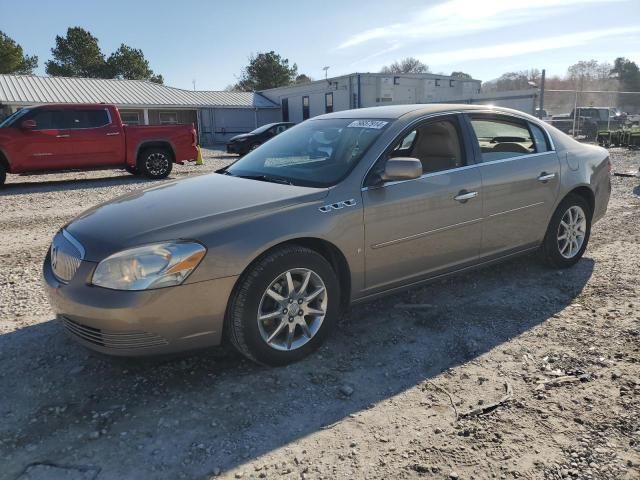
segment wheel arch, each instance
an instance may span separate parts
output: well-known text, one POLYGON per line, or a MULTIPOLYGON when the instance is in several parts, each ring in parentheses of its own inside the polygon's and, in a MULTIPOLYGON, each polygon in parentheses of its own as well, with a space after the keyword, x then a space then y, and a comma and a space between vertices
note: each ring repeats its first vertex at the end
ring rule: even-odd
POLYGON ((580 185, 582 186, 575 187, 564 196, 559 203, 559 204, 570 195, 576 195, 582 197, 587 203, 591 211, 591 215, 595 214, 594 213, 595 207, 595 195, 591 188, 585 185, 580 185))
POLYGON ((176 156, 175 150, 173 145, 169 141, 165 140, 149 140, 151 141, 146 141, 138 145, 136 152, 136 161, 139 160, 141 154, 146 150, 152 148, 162 148, 168 150, 172 156, 172 161, 175 162, 176 156))
POLYGON ((12 173, 10 164, 5 154, 1 149, 0 151, 0 165, 2 165, 7 173, 12 173))
POLYGON ((330 264, 337 275, 341 291, 341 311, 345 311, 348 307, 351 301, 351 270, 346 258, 341 250, 333 243, 321 238, 313 237, 301 237, 297 238, 289 239, 271 246, 263 251, 250 262, 244 269, 240 275, 238 281, 234 287, 234 291, 237 288, 240 280, 247 271, 259 260, 273 251, 280 248, 292 245, 296 245, 308 248, 316 252, 325 258, 330 264))

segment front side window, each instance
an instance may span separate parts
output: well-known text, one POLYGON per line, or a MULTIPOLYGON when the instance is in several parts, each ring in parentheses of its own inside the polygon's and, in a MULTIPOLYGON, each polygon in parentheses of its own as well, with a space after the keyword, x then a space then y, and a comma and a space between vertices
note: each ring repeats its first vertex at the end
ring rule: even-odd
POLYGON ((33 111, 30 115, 25 116, 24 119, 35 120, 36 125, 32 130, 38 130, 61 129, 67 128, 65 122, 63 110, 38 109, 33 111))
POLYGON ((294 128, 289 129, 239 160, 223 172, 228 175, 316 187, 327 187, 335 184, 347 175, 361 159, 373 143, 390 124, 388 120, 342 119, 322 119, 302 123, 294 128))
POLYGON ((532 137, 526 122, 510 117, 490 116, 492 117, 471 116, 471 124, 478 142, 483 162, 487 162, 536 153, 536 148, 532 137))
POLYGON ((108 125, 110 122, 106 109, 79 109, 77 110, 67 110, 69 118, 69 128, 75 129, 96 128, 102 127, 108 125))
POLYGON ((397 145, 392 151, 390 157, 409 157, 419 159, 423 167, 423 173, 430 173, 457 168, 465 164, 456 120, 446 120, 430 121, 420 124, 401 138, 397 145))

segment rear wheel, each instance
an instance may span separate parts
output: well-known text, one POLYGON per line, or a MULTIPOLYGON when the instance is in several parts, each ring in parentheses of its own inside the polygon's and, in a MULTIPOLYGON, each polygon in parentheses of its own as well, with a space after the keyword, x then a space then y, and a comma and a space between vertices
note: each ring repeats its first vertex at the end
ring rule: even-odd
POLYGON ((289 246, 275 250, 259 260, 242 275, 229 304, 226 327, 228 336, 233 344, 242 354, 259 363, 270 365, 283 365, 300 360, 315 350, 323 343, 336 321, 339 313, 340 297, 339 283, 333 269, 324 257, 312 250, 298 246, 289 246))
POLYGON ((6 168, 0 162, 0 186, 1 186, 5 183, 6 179, 6 168))
POLYGON ((540 250, 541 257, 549 265, 556 268, 568 268, 578 262, 583 255, 588 243, 590 235, 592 213, 589 205, 583 197, 570 193, 560 204, 552 217, 544 240, 540 250))
POLYGON ((167 149, 163 148, 149 148, 140 153, 137 164, 137 170, 149 178, 156 179, 166 178, 171 173, 173 165, 173 160, 171 152, 167 149))

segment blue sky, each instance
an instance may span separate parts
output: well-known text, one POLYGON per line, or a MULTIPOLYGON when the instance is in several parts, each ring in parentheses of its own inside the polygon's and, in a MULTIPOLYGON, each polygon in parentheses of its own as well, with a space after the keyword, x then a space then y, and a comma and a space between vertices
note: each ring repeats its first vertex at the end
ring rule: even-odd
POLYGON ((84 0, 30 1, 0 0, 0 28, 22 45, 26 52, 40 56, 39 73, 44 73, 44 62, 48 59, 56 34, 64 34, 69 26, 82 26, 99 38, 102 51, 109 54, 123 42, 143 50, 153 69, 164 76, 166 85, 190 89, 194 78, 198 89, 221 89, 234 82, 251 53, 274 50, 298 65, 299 71, 317 79, 323 77, 322 66, 330 66, 329 75, 374 71, 395 60, 408 56, 419 57, 435 72, 465 71, 482 80, 490 80, 507 71, 546 67, 548 74, 565 74, 567 66, 581 59, 613 60, 616 56, 625 56, 640 63, 640 0, 449 0, 431 1, 399 0, 295 0, 247 1, 219 2, 199 0, 165 1, 84 0))

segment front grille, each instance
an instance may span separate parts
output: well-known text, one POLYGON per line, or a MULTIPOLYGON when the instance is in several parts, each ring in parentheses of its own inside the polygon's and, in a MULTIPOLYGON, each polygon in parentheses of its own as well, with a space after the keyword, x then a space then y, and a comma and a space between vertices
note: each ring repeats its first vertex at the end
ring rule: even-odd
POLYGON ((67 232, 62 230, 55 236, 51 246, 50 254, 52 270, 57 279, 65 283, 70 282, 78 269, 84 256, 84 248, 67 232))
POLYGON ((61 317, 64 326, 69 333, 91 344, 106 348, 123 350, 156 347, 164 345, 168 343, 165 339, 156 334, 140 331, 135 331, 119 332, 100 329, 82 324, 66 317, 61 317))

